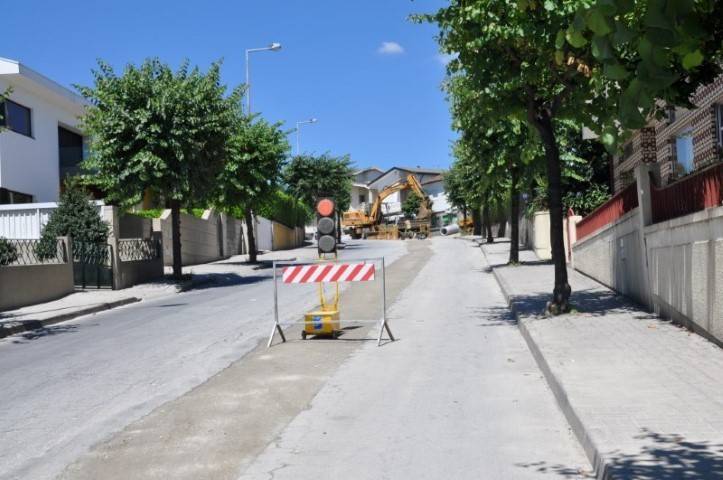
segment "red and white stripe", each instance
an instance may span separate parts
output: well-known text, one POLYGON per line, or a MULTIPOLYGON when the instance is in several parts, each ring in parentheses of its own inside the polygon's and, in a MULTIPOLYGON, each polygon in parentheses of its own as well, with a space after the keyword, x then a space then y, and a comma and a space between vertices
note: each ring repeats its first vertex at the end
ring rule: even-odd
POLYGON ((330 264, 290 266, 283 268, 282 283, 305 283, 328 282, 346 282, 367 281, 374 280, 375 276, 375 264, 371 263, 350 263, 346 264, 330 264))

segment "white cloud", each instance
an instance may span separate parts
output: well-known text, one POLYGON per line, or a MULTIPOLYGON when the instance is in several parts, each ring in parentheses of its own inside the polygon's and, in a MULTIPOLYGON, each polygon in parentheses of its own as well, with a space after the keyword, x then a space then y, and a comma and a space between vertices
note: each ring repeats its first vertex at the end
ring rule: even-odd
POLYGON ((395 42, 382 42, 381 46, 378 48, 377 53, 385 55, 392 55, 403 54, 405 51, 403 47, 399 43, 395 42))

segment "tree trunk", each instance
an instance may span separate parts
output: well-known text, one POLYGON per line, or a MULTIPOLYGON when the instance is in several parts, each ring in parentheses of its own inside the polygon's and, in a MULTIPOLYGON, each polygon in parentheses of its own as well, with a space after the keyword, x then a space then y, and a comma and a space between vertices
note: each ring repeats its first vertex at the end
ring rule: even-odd
POLYGON ((249 261, 251 263, 257 263, 257 252, 254 231, 254 227, 253 216, 252 212, 250 208, 245 208, 244 215, 247 228, 247 237, 249 261))
POLYGON ((180 221, 180 204, 179 200, 171 200, 170 204, 171 210, 171 225, 172 241, 173 279, 179 282, 182 278, 182 265, 181 244, 180 221))
POLYGON ((340 212, 337 211, 336 216, 337 216, 337 220, 336 224, 337 228, 337 244, 342 242, 341 241, 342 235, 341 216, 340 212))
POLYGON ((485 204, 482 214, 483 218, 483 226, 485 230, 487 238, 487 243, 493 243, 494 241, 492 230, 489 205, 485 204))
POLYGON ((551 117, 545 113, 538 118, 535 124, 542 138, 546 158, 548 186, 548 201, 550 213, 550 239, 555 275, 553 298, 549 311, 556 314, 569 311, 569 300, 571 293, 571 288, 568 282, 564 241, 561 172, 561 166, 559 150, 555 136, 554 129, 551 117))
POLYGON ((509 264, 515 264, 519 263, 519 212, 520 208, 519 187, 519 167, 514 165, 511 169, 511 186, 510 195, 511 199, 510 214, 510 225, 511 229, 510 234, 510 249, 509 264))
POLYGON ((505 237, 506 233, 507 219, 505 215, 503 215, 499 218, 498 231, 498 237, 505 237))
POLYGON ((479 207, 472 210, 473 233, 475 235, 482 236, 482 225, 480 211, 479 207))

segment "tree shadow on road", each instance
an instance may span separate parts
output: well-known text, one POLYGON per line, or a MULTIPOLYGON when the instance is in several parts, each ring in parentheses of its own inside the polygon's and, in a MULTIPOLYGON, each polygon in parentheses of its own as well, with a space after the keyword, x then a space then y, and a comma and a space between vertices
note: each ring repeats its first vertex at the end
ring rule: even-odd
POLYGON ((32 329, 34 324, 37 324, 37 328, 11 337, 8 339, 14 344, 25 344, 38 339, 46 337, 69 333, 73 333, 77 331, 79 327, 78 325, 61 325, 42 327, 39 321, 28 321, 28 323, 32 329))
POLYGON ((542 473, 553 473, 565 478, 601 478, 606 480, 619 479, 654 480, 703 480, 723 478, 723 444, 704 441, 695 442, 686 440, 683 435, 658 433, 644 428, 636 438, 647 442, 638 453, 630 453, 614 452, 606 456, 607 461, 603 472, 590 476, 581 476, 579 469, 545 462, 518 464, 521 468, 530 468, 542 473))
POLYGON ((467 307, 471 317, 476 321, 482 321, 482 323, 475 324, 480 327, 511 326, 517 325, 517 320, 507 307, 499 306, 495 306, 493 307, 467 307))
POLYGON ((271 280, 271 276, 252 275, 244 276, 234 273, 209 273, 195 275, 193 286, 188 290, 190 291, 232 286, 247 285, 271 280))

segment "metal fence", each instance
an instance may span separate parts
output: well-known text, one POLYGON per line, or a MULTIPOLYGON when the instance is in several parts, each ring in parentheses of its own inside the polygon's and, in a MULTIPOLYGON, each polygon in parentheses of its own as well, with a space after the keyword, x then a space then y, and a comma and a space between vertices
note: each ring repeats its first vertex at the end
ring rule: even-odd
POLYGON ((135 238, 131 239, 122 239, 118 240, 117 247, 119 259, 123 262, 153 260, 161 257, 162 254, 159 241, 156 239, 148 239, 135 238))
POLYGON ((0 238, 0 266, 34 265, 65 264, 68 260, 67 246, 64 240, 57 239, 53 249, 53 244, 43 244, 40 240, 28 239, 10 239, 0 238))
POLYGON ((694 173, 666 187, 660 188, 652 187, 651 194, 653 222, 656 223, 675 218, 713 207, 720 206, 723 202, 723 163, 722 163, 694 173))

